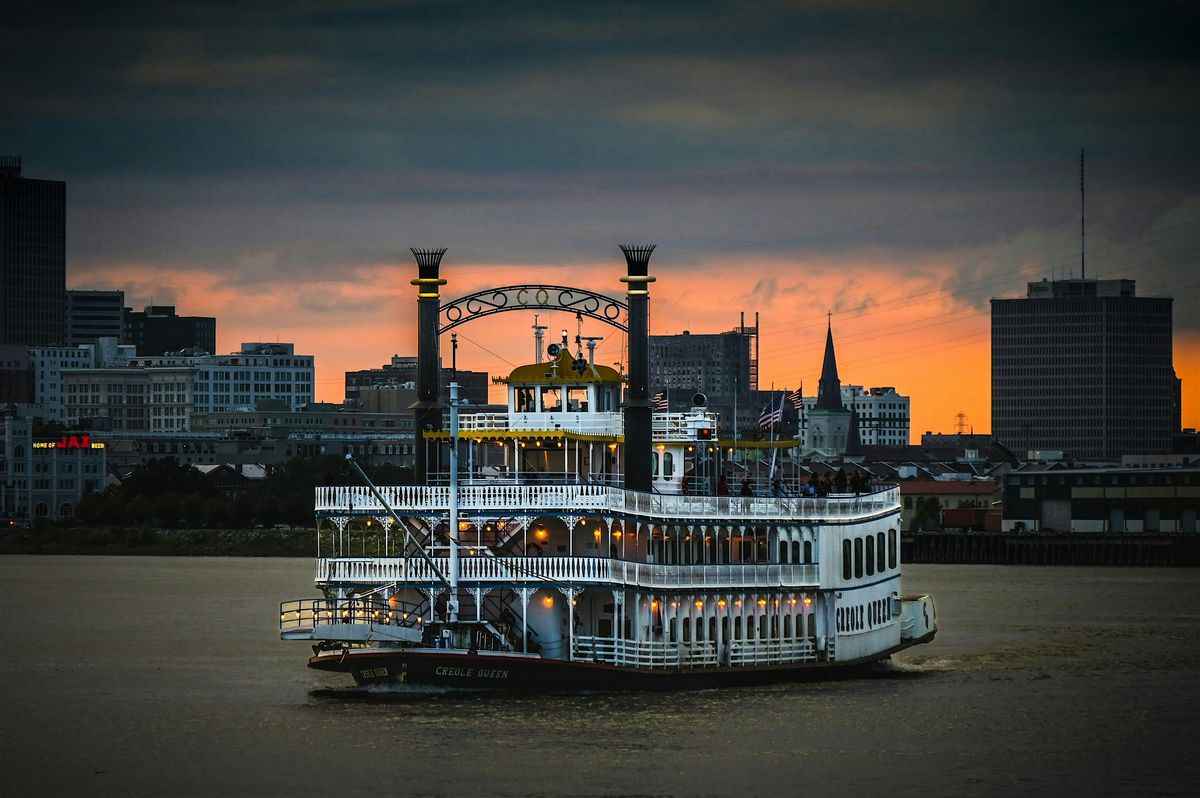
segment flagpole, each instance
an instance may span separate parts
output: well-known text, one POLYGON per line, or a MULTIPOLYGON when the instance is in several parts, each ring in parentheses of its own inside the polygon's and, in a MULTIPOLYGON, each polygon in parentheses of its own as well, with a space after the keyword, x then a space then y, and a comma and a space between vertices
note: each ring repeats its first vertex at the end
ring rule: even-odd
MULTIPOLYGON (((770 412, 770 436, 769 440, 771 444, 772 457, 771 458, 768 479, 773 483, 776 458, 776 450, 774 446, 776 424, 774 421, 774 400, 769 400, 768 408, 770 412)), ((772 381, 771 389, 771 393, 774 394, 774 385, 772 381)))
POLYGON ((738 434, 738 425, 737 402, 739 387, 738 379, 735 375, 735 389, 733 399, 733 416, 732 420, 733 442, 732 453, 734 462, 736 462, 738 434))

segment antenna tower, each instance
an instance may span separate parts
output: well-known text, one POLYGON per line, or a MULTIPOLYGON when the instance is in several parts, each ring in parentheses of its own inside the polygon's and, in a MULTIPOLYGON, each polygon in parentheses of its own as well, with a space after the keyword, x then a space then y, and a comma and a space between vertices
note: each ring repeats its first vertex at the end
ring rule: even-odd
POLYGON ((1085 258, 1085 152, 1084 148, 1081 148, 1079 161, 1080 169, 1081 218, 1081 279, 1086 279, 1085 258))
POLYGON ((969 427, 967 414, 961 411, 956 414, 956 430, 958 435, 963 435, 967 433, 969 427))
POLYGON ((535 341, 535 363, 541 363, 543 358, 543 348, 544 334, 547 326, 538 324, 539 314, 534 314, 534 323, 532 327, 534 331, 535 341))

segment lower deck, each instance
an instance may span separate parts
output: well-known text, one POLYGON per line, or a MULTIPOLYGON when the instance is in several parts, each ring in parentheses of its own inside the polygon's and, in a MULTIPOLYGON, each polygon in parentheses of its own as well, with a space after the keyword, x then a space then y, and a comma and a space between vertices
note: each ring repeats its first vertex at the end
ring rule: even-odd
POLYGON ((420 591, 402 587, 390 595, 306 600, 285 603, 281 608, 281 635, 286 639, 319 640, 321 648, 354 652, 376 650, 459 649, 485 656, 508 656, 652 671, 689 669, 777 667, 851 661, 877 656, 935 630, 932 601, 927 597, 903 598, 897 594, 898 581, 887 580, 853 591, 650 592, 591 587, 463 589, 454 619, 450 617, 446 591, 420 591))
POLYGON ((887 650, 853 660, 823 660, 806 663, 780 662, 739 667, 701 666, 662 668, 630 668, 599 661, 568 661, 545 659, 537 655, 479 651, 420 648, 390 649, 351 649, 322 651, 309 659, 309 668, 351 675, 358 686, 426 686, 451 689, 550 692, 698 689, 856 676, 870 669, 872 665, 907 647, 930 641, 936 632, 931 630, 923 638, 904 641, 887 650))

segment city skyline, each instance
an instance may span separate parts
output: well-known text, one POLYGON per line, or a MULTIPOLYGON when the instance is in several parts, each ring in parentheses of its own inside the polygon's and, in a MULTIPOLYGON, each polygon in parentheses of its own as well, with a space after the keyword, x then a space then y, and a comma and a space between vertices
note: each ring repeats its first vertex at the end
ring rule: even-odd
MULTIPOLYGON (((781 4, 733 10, 705 4, 558 9, 552 20, 528 6, 375 5, 310 3, 204 13, 179 9, 79 10, 68 24, 34 8, 18 9, 3 37, 14 102, 0 113, 0 152, 23 156, 26 176, 68 181, 68 289, 120 288, 133 308, 152 302, 219 319, 218 352, 234 351, 240 341, 291 341, 317 357, 317 399, 339 400, 345 373, 416 351, 410 246, 447 245, 445 299, 509 282, 560 283, 620 294, 620 240, 654 241, 651 333, 720 332, 736 326, 738 311, 762 313, 761 387, 815 389, 829 310, 845 383, 894 386, 912 398, 912 433, 950 431, 960 410, 977 432, 990 427, 988 299, 1023 295, 1027 281, 1080 273, 1078 149, 1087 146, 1087 276, 1137 280, 1139 296, 1175 296, 1175 371, 1183 380, 1183 426, 1200 425, 1200 303, 1196 303, 1200 197, 1196 188, 1197 60, 1184 32, 1195 28, 1196 11, 1167 4, 1134 15, 1117 6, 1071 11, 1018 6, 950 5, 929 9, 781 4)), ((509 315, 460 329, 459 365, 499 373, 531 358, 531 322, 509 315)), ((620 360, 617 336, 597 350, 604 362, 620 360)), ((573 319, 561 314, 541 322, 574 331, 573 319)))

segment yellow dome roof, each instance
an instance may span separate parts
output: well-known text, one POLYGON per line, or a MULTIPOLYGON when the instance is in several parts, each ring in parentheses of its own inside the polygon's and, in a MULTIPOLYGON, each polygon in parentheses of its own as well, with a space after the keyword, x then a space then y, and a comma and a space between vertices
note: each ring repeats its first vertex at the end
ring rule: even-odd
POLYGON ((544 384, 623 383, 623 378, 616 370, 608 366, 588 364, 585 358, 583 372, 579 373, 572 369, 576 358, 565 348, 551 362, 523 365, 515 368, 505 381, 509 384, 544 384))

